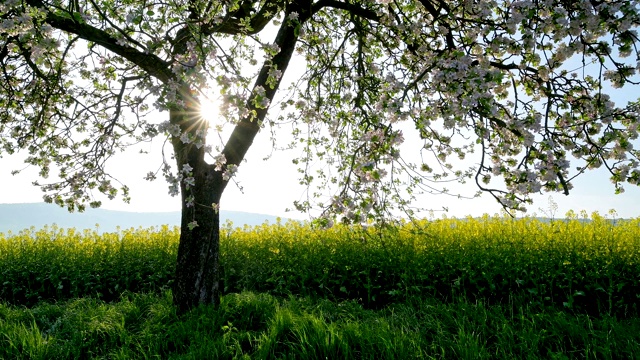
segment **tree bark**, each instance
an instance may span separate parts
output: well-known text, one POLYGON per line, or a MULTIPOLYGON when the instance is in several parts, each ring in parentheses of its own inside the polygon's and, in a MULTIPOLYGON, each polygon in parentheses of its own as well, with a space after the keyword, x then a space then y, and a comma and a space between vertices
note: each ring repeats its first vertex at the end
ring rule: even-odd
MULTIPOLYGON (((200 305, 218 305, 220 296, 219 277, 219 253, 220 245, 219 226, 220 220, 218 210, 211 205, 218 204, 226 181, 223 180, 222 171, 216 170, 214 166, 206 163, 204 148, 193 143, 186 143, 174 136, 172 140, 178 171, 181 176, 180 189, 182 203, 180 239, 173 288, 173 300, 179 314, 184 313, 200 305), (186 168, 187 164, 191 169, 186 168)), ((181 131, 193 135, 206 130, 206 125, 199 116, 197 99, 191 98, 189 89, 186 85, 180 93, 188 107, 184 110, 170 110, 170 123, 180 125, 181 131)))
POLYGON ((182 185, 183 201, 180 239, 173 290, 173 298, 179 315, 202 304, 215 306, 219 304, 220 293, 219 280, 220 268, 219 261, 220 239, 219 225, 220 221, 219 212, 213 209, 211 205, 219 202, 220 194, 218 190, 222 181, 221 172, 213 171, 209 165, 205 164, 205 169, 194 169, 194 177, 196 186, 186 189, 184 184, 182 185), (194 197, 194 206, 187 206, 186 198, 190 193, 194 197), (198 225, 191 229, 188 225, 195 221, 198 225))

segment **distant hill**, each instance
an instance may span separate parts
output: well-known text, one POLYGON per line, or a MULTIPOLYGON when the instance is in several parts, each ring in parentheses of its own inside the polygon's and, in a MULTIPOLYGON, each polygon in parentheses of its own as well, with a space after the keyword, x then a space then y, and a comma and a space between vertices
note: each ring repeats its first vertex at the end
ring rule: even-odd
MULTIPOLYGON (((180 212, 130 212, 99 209, 88 209, 82 213, 71 213, 55 205, 43 203, 21 203, 17 204, 0 204, 0 233, 6 233, 10 231, 15 233, 33 226, 38 229, 46 225, 56 224, 58 227, 67 228, 73 227, 79 230, 86 229, 96 229, 96 224, 100 224, 98 230, 102 232, 114 232, 118 226, 122 229, 165 225, 174 226, 180 225, 180 212)), ((277 216, 242 212, 221 210, 221 225, 228 220, 232 221, 234 227, 241 227, 245 225, 253 226, 262 224, 267 221, 271 223, 276 223, 277 216)), ((284 223, 288 219, 282 219, 284 223)))

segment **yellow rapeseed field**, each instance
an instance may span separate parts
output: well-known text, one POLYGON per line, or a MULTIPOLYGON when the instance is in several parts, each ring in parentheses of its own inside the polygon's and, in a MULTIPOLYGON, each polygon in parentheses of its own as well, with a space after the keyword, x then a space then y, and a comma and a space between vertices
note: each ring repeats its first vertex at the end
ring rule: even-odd
MULTIPOLYGON (((640 220, 616 220, 594 213, 589 216, 570 212, 567 220, 541 221, 533 218, 513 219, 501 216, 476 218, 426 220, 385 227, 350 227, 339 225, 329 229, 317 229, 306 223, 290 222, 240 228, 228 224, 221 231, 222 282, 226 293, 246 290, 270 292, 275 295, 303 295, 355 300, 371 306, 379 306, 412 296, 433 296, 445 299, 460 297, 488 299, 497 302, 505 302, 515 296, 527 296, 531 303, 574 309, 628 313, 636 310, 640 289, 640 220)), ((31 305, 36 301, 94 295, 107 300, 117 299, 123 291, 155 291, 170 288, 180 229, 164 227, 148 229, 123 229, 116 233, 99 234, 96 230, 79 231, 54 227, 26 230, 17 234, 0 234, 0 300, 31 305)))

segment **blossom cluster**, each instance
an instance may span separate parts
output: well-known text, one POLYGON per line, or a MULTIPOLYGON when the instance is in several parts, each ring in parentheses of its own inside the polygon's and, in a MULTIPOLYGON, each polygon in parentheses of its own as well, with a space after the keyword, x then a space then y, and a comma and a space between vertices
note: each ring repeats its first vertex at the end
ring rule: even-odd
POLYGON ((606 167, 618 193, 624 191, 621 182, 638 183, 640 155, 634 146, 640 119, 635 103, 615 104, 605 90, 609 84, 614 89, 636 83, 640 62, 625 59, 637 52, 640 9, 638 1, 593 2, 584 0, 561 4, 551 1, 464 2, 437 16, 421 8, 415 9, 406 2, 382 1, 372 7, 378 15, 381 31, 371 35, 334 33, 329 29, 348 26, 344 18, 327 18, 327 23, 306 34, 310 45, 299 48, 310 65, 327 68, 326 72, 308 72, 306 80, 314 85, 300 91, 300 101, 292 103, 294 110, 309 129, 303 142, 304 153, 298 160, 305 184, 311 179, 322 179, 314 196, 331 192, 329 188, 337 186, 339 195, 322 208, 351 219, 365 203, 357 201, 359 195, 371 191, 402 206, 405 198, 399 193, 439 193, 429 182, 438 182, 451 176, 460 181, 475 178, 480 189, 492 193, 505 208, 523 210, 531 194, 546 191, 568 192, 573 188, 572 179, 589 168, 606 167), (402 132, 394 133, 393 128, 410 120, 423 142, 422 152, 430 153, 436 164, 415 164, 399 156, 404 137, 402 132), (329 166, 312 177, 310 168, 317 158, 324 158, 329 166), (457 168, 453 155, 461 159, 473 156, 474 166, 457 168), (351 53, 342 49, 344 43, 353 44, 355 50, 351 53), (317 124, 327 125, 324 131, 317 124))
MULTIPOLYGON (((412 1, 364 1, 339 13, 317 11, 309 23, 299 12, 284 13, 284 30, 301 39, 295 46, 309 70, 300 78, 306 86, 293 85, 294 98, 279 102, 286 113, 280 119, 293 123, 292 130, 304 152, 299 159, 303 184, 321 181, 319 196, 329 198, 324 207, 352 222, 364 222, 394 203, 403 207, 419 193, 447 193, 441 182, 475 179, 479 188, 490 193, 507 208, 520 209, 532 193, 543 191, 570 192, 573 178, 591 168, 606 168, 618 193, 623 191, 622 183, 640 183, 638 143, 639 104, 616 104, 608 93, 638 83, 640 1, 556 1, 548 0, 462 1, 454 6, 431 8, 412 1), (410 130, 419 149, 408 150, 410 130), (325 161, 326 169, 315 168, 316 160, 325 161)), ((2 109, 1 142, 4 149, 29 149, 31 162, 49 175, 48 152, 54 164, 62 165, 64 183, 43 188, 54 193, 66 189, 72 202, 82 197, 85 189, 94 187, 111 196, 118 192, 104 178, 98 155, 110 157, 129 135, 138 140, 161 132, 172 138, 175 147, 211 152, 206 143, 206 129, 168 121, 153 127, 138 114, 152 102, 159 111, 192 112, 197 94, 215 80, 223 96, 222 115, 233 124, 267 112, 285 70, 276 63, 282 48, 275 43, 264 44, 258 35, 251 35, 264 53, 263 69, 253 69, 260 58, 241 32, 231 37, 214 32, 225 29, 224 5, 198 17, 186 14, 183 5, 129 4, 126 9, 101 9, 113 4, 101 0, 70 11, 44 3, 37 9, 17 0, 0 2, 0 39, 6 84, 0 99, 10 109, 2 109), (63 19, 92 26, 108 45, 109 51, 96 44, 74 48, 74 36, 60 36, 66 30, 55 30, 47 19, 63 19), (266 83, 251 85, 261 71, 267 71, 266 83), (67 144, 73 157, 60 153, 57 148, 67 144), (17 111, 27 119, 13 127, 17 111), (15 104, 38 103, 24 110, 15 104), (135 121, 123 121, 125 110, 135 121), (37 131, 24 130, 37 123, 37 131), (83 84, 73 84, 76 75, 83 84)), ((196 186, 190 164, 182 164, 176 175, 163 168, 172 196, 196 186)), ((238 170, 220 154, 214 158, 216 168, 227 182, 238 170)))

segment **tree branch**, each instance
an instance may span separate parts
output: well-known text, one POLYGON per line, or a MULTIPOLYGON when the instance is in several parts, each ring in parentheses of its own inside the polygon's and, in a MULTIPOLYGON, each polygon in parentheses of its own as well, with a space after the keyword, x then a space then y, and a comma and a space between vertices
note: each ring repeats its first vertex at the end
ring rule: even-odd
POLYGON ((373 21, 379 21, 381 18, 376 12, 368 9, 362 8, 361 6, 335 0, 319 0, 318 2, 314 3, 312 9, 312 13, 315 13, 325 7, 330 7, 345 10, 349 12, 354 15, 373 21))
POLYGON ((250 18, 249 29, 241 25, 241 19, 230 17, 232 16, 227 16, 223 22, 219 24, 207 24, 202 27, 203 34, 208 35, 215 33, 221 33, 233 35, 241 33, 252 34, 256 34, 263 30, 266 25, 270 22, 284 3, 282 0, 268 0, 257 13, 250 18))
MULTIPOLYGON (((85 23, 81 23, 69 18, 54 14, 48 10, 45 21, 55 28, 70 33, 75 34, 85 40, 93 42, 132 62, 151 75, 166 84, 173 76, 168 63, 156 56, 151 54, 147 54, 129 46, 118 44, 116 39, 104 31, 96 28, 85 23)), ((47 8, 40 0, 26 0, 29 5, 40 8, 47 8)))
MULTIPOLYGON (((254 84, 254 91, 247 101, 247 105, 250 115, 240 120, 235 127, 226 144, 222 153, 225 157, 227 161, 227 166, 232 165, 238 166, 241 162, 252 144, 255 137, 259 131, 262 123, 267 115, 268 107, 257 107, 255 104, 255 89, 261 87, 265 89, 265 97, 272 102, 283 77, 282 75, 271 88, 267 83, 270 69, 275 67, 284 74, 292 57, 298 39, 298 35, 294 27, 290 22, 285 20, 281 25, 274 43, 280 47, 280 52, 275 55, 271 60, 266 60, 254 84)), ((294 9, 299 12, 299 22, 303 23, 310 18, 312 14, 309 10, 303 10, 311 8, 309 1, 304 0, 300 2, 292 2, 285 13, 285 19, 294 9)), ((226 180, 220 190, 222 192, 228 183, 226 180)))
MULTIPOLYGON (((431 0, 418 0, 433 17, 436 21, 440 16, 440 9, 436 9, 430 1, 431 0)), ((449 31, 446 35, 446 39, 447 45, 449 49, 455 49, 455 46, 450 26, 444 22, 442 23, 446 26, 449 31)), ((446 4, 440 4, 447 9, 446 4)))

